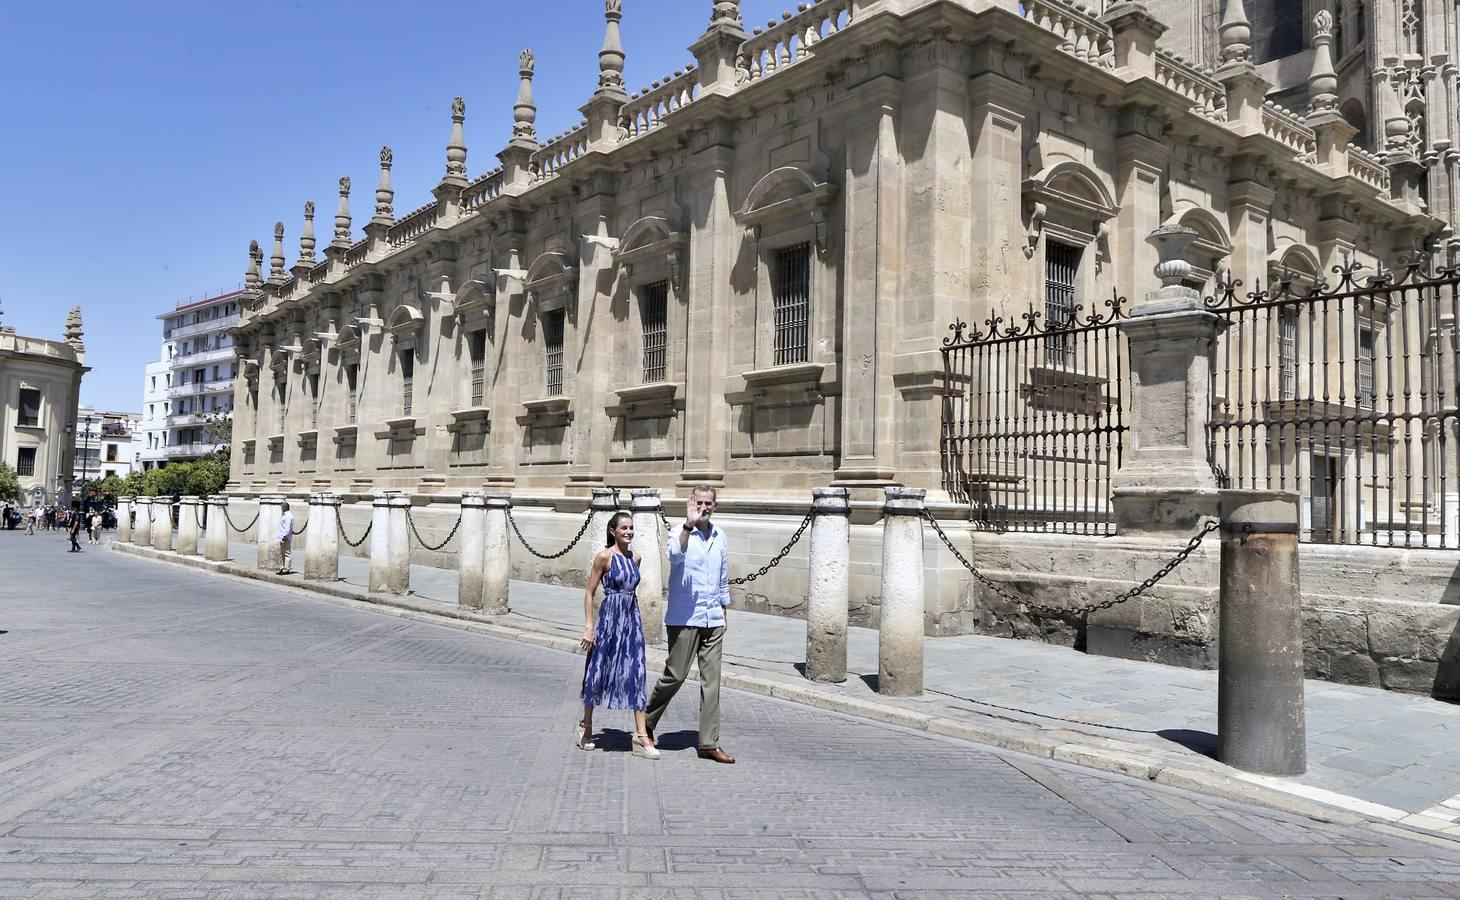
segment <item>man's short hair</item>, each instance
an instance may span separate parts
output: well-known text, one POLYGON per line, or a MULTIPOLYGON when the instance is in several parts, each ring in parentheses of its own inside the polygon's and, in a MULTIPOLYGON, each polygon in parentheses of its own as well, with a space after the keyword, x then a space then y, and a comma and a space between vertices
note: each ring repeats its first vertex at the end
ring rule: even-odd
POLYGON ((701 483, 694 486, 691 492, 691 496, 707 493, 717 500, 717 489, 713 486, 707 483, 701 483))
POLYGON ((290 505, 288 501, 283 501, 281 504, 282 509, 286 510, 290 508, 290 505))

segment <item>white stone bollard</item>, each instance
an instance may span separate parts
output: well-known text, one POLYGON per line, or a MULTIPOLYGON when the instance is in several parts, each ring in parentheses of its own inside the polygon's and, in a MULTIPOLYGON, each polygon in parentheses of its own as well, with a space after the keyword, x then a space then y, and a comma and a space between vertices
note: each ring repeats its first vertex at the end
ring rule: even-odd
POLYGON ((652 488, 631 488, 631 508, 635 533, 630 549, 640 555, 640 579, 638 591, 638 600, 646 644, 655 645, 663 642, 665 541, 662 535, 660 514, 662 507, 659 490, 652 488))
POLYGON ((306 528, 304 534, 304 565, 301 576, 306 580, 316 580, 319 563, 319 550, 317 544, 319 533, 317 529, 309 526, 319 523, 317 513, 319 501, 319 494, 311 492, 307 497, 308 516, 306 520, 306 528))
POLYGON ((152 506, 152 520, 151 524, 152 546, 156 549, 162 551, 172 551, 173 544, 172 501, 168 497, 155 497, 152 506))
POLYGON ((257 568, 266 571, 277 571, 282 563, 280 543, 278 535, 282 512, 281 507, 284 497, 275 495, 260 495, 258 499, 257 542, 257 568))
POLYGON ((194 556, 199 555, 199 541, 201 534, 199 523, 199 507, 202 499, 197 496, 182 496, 179 502, 177 544, 176 549, 179 554, 194 556))
POLYGON ((337 495, 332 493, 319 493, 317 497, 317 505, 311 510, 310 523, 310 530, 315 532, 314 537, 317 559, 313 576, 305 575, 315 580, 328 581, 338 580, 339 562, 339 528, 338 521, 339 499, 337 495))
POLYGON ((131 519, 134 497, 119 497, 116 512, 117 525, 116 530, 116 542, 121 543, 127 542, 131 539, 132 523, 131 519))
POLYGON ((483 492, 465 491, 461 497, 460 523, 458 604, 461 609, 477 611, 483 608, 486 498, 483 492))
POLYGON ((510 495, 489 493, 486 498, 486 509, 484 522, 482 612, 487 615, 505 615, 509 612, 510 552, 508 513, 511 507, 510 495))
MULTIPOLYGON (((581 561, 581 570, 586 576, 591 570, 592 562, 599 550, 603 549, 607 540, 607 525, 614 515, 620 511, 618 490, 611 488, 593 488, 590 502, 590 522, 579 552, 581 561)), ((596 622, 598 606, 601 601, 601 591, 594 596, 594 617, 596 622)))
POLYGON ((925 489, 887 486, 883 514, 884 528, 880 612, 878 693, 893 696, 917 696, 923 692, 924 622, 923 517, 925 489))
POLYGON ((204 552, 205 558, 211 561, 224 561, 228 559, 228 526, 226 516, 228 497, 214 495, 207 498, 207 516, 205 524, 204 552))
POLYGON ((838 683, 846 681, 849 599, 849 573, 850 491, 845 488, 815 488, 813 494, 808 561, 808 590, 805 676, 812 681, 838 683))
POLYGON ((375 495, 372 510, 372 530, 370 546, 370 590, 402 595, 409 592, 409 539, 407 513, 411 500, 408 495, 393 492, 375 495))
POLYGON ((137 497, 136 502, 136 520, 132 538, 134 544, 138 546, 151 546, 151 515, 152 497, 137 497))

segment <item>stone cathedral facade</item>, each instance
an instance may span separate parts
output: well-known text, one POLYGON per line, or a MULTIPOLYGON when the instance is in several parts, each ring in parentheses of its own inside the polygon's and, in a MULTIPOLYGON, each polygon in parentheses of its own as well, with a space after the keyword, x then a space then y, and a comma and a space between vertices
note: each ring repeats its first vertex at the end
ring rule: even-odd
MULTIPOLYGON (((354 231, 349 180, 342 178, 332 232, 319 250, 309 203, 292 267, 285 257, 285 225, 277 225, 267 272, 259 245, 252 246, 238 346, 231 490, 240 495, 331 490, 355 499, 384 488, 444 497, 483 487, 570 505, 598 485, 650 485, 680 496, 695 482, 721 484, 738 497, 804 501, 810 486, 910 484, 940 497, 941 344, 954 321, 982 322, 1044 306, 1052 283, 1085 309, 1155 287, 1149 232, 1166 223, 1197 229, 1191 261, 1203 288, 1225 274, 1251 284, 1281 270, 1316 278, 1348 259, 1383 265, 1447 235, 1435 166, 1455 151, 1440 143, 1436 95, 1427 95, 1427 138, 1400 140, 1398 116, 1345 108, 1330 10, 1312 10, 1302 94, 1280 106, 1252 49, 1262 41, 1239 0, 1226 3, 1208 69, 1167 48, 1169 2, 1125 2, 1100 8, 1048 0, 821 0, 749 30, 735 0, 704 0, 709 26, 689 47, 697 63, 630 95, 624 83, 620 0, 608 0, 598 86, 586 85, 582 124, 556 136, 539 135, 531 82, 540 61, 523 51, 509 137, 491 169, 468 165, 464 102, 453 103, 442 177, 430 202, 397 216, 386 147, 363 239, 354 231), (1383 123, 1385 139, 1350 143, 1383 123)), ((508 133, 505 109, 487 115, 508 133)))

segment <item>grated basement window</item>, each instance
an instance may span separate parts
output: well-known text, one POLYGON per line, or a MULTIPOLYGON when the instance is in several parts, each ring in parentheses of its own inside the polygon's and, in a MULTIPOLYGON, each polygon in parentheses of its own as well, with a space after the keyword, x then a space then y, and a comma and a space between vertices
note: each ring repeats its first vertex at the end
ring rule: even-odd
POLYGON ((772 271, 773 316, 774 320, 774 365, 805 363, 808 358, 811 248, 808 242, 776 251, 772 271))
POLYGON ((665 381, 667 373, 667 306, 669 287, 667 282, 658 282, 644 287, 641 302, 641 319, 643 342, 643 383, 653 383, 665 381))

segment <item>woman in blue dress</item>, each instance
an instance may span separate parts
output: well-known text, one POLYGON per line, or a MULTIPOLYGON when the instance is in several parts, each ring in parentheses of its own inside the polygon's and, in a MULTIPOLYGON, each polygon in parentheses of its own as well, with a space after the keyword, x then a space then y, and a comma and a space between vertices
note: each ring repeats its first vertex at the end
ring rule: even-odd
POLYGON ((595 556, 585 593, 585 628, 581 646, 588 654, 582 685, 583 716, 576 729, 576 746, 583 750, 594 750, 592 715, 596 706, 633 710, 636 733, 632 740, 633 755, 658 760, 660 753, 647 733, 645 711, 647 705, 645 643, 636 594, 640 578, 639 557, 629 549, 635 530, 630 514, 618 511, 607 525, 607 546, 595 556), (593 598, 601 583, 605 591, 596 624, 593 618, 593 598))

